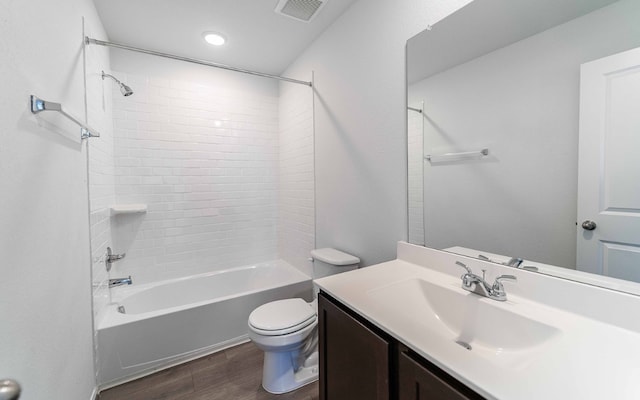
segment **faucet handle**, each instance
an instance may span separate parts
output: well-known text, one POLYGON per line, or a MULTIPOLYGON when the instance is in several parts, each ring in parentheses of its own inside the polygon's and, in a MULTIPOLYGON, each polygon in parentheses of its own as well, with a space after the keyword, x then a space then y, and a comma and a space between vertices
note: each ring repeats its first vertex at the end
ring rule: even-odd
POLYGON ((521 264, 522 264, 524 260, 522 258, 512 257, 507 261, 502 264, 504 265, 517 268, 521 268, 521 264))
POLYGON ((504 288, 502 282, 502 280, 510 280, 517 281, 517 277, 513 275, 501 275, 496 278, 492 288, 497 294, 504 294, 504 288))
POLYGON ((473 271, 467 266, 463 263, 459 261, 456 261, 455 264, 462 267, 466 270, 468 274, 473 274, 473 271))
POLYGON ((469 288, 473 287, 473 282, 472 278, 474 275, 472 270, 467 266, 463 263, 459 261, 456 261, 455 264, 462 267, 466 270, 466 273, 461 276, 462 282, 462 286, 465 288, 469 288))

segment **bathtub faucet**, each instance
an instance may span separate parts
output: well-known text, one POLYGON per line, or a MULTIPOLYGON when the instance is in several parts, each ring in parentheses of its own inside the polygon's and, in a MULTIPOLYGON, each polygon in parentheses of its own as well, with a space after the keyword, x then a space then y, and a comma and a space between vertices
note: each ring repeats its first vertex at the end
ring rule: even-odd
POLYGON ((132 279, 130 275, 128 278, 123 278, 109 279, 109 288, 125 285, 131 285, 132 283, 132 279))

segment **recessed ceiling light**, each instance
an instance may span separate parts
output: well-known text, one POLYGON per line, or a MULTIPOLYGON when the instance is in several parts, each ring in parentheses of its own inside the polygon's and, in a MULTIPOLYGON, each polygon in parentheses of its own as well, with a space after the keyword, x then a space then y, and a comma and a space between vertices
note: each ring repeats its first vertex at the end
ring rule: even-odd
POLYGON ((204 40, 208 43, 215 46, 219 46, 223 45, 226 41, 225 37, 218 33, 214 32, 204 32, 203 35, 204 40))

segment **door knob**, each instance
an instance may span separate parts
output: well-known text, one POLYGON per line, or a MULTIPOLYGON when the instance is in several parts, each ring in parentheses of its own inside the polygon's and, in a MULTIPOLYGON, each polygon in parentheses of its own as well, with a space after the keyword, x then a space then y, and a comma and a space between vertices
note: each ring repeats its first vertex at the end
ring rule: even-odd
POLYGON ((20 385, 16 381, 9 379, 0 380, 0 400, 16 400, 19 398, 21 390, 20 385))
POLYGON ((595 222, 590 220, 585 220, 581 225, 583 229, 591 231, 597 228, 595 227, 597 226, 595 222))

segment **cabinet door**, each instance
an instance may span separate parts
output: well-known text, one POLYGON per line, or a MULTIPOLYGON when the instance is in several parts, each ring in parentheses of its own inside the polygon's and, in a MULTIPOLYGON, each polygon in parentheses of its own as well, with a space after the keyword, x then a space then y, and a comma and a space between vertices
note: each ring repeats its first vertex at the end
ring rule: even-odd
POLYGON ((389 361, 390 343, 381 337, 334 304, 321 293, 319 297, 318 308, 319 318, 320 400, 389 400, 389 361))
POLYGON ((471 391, 460 383, 452 380, 453 378, 445 380, 440 377, 412 358, 408 353, 400 351, 399 355, 398 372, 398 400, 461 400, 482 399, 480 395, 464 393, 471 391))

